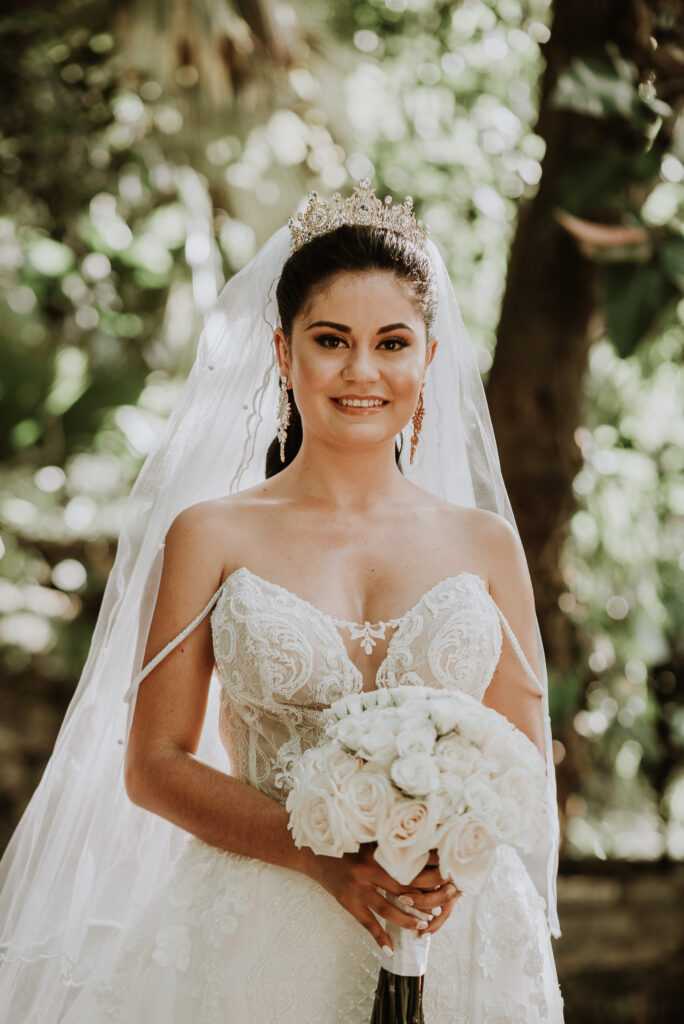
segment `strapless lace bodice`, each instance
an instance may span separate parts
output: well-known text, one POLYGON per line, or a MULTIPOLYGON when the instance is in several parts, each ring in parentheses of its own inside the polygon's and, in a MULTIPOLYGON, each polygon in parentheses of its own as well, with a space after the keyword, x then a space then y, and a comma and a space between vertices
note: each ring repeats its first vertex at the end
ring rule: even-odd
POLYGON ((224 581, 211 617, 214 650, 221 687, 221 736, 231 762, 231 773, 283 802, 289 789, 291 767, 305 749, 320 742, 323 726, 322 710, 340 697, 368 688, 420 684, 464 691, 481 700, 500 656, 502 639, 499 612, 480 576, 467 572, 442 580, 424 594, 410 610, 391 623, 393 631, 374 680, 367 682, 349 655, 339 628, 341 623, 293 593, 241 567, 224 581))

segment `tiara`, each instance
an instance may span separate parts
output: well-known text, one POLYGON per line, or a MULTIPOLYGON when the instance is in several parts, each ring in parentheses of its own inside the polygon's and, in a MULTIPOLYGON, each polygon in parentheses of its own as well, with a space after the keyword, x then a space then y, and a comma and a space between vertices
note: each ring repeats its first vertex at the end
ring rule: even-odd
POLYGON ((350 197, 344 201, 339 193, 334 194, 330 203, 322 199, 315 190, 309 194, 307 207, 296 219, 290 218, 288 224, 291 234, 290 254, 295 252, 313 239, 332 231, 342 225, 361 225, 382 228, 402 236, 415 245, 422 247, 428 236, 428 228, 414 218, 412 197, 407 196, 403 204, 392 206, 392 196, 387 196, 383 202, 376 196, 369 179, 363 178, 350 197))

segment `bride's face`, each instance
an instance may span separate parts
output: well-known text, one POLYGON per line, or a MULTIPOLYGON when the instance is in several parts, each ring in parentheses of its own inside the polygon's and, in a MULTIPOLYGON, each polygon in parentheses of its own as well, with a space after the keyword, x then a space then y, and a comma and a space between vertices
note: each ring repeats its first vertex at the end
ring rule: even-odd
POLYGON ((405 280, 390 272, 341 272, 315 290, 294 320, 290 340, 277 328, 275 342, 281 374, 287 376, 301 415, 304 432, 325 440, 358 448, 392 439, 409 422, 416 408, 425 372, 434 355, 437 341, 429 338, 418 304, 405 280))

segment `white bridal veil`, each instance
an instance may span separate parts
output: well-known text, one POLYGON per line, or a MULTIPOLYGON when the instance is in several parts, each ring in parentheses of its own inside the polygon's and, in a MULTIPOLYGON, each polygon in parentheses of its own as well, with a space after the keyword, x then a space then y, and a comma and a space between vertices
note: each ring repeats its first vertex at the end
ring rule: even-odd
MULTIPOLYGON (((278 321, 274 290, 289 251, 290 231, 284 226, 265 244, 255 258, 225 286, 202 332, 194 365, 159 444, 143 466, 129 500, 114 565, 104 596, 87 661, 44 776, 0 864, 0 1023, 5 1024, 56 1022, 105 944, 112 943, 148 899, 181 845, 183 831, 128 801, 123 782, 123 756, 145 644, 159 583, 165 534, 174 517, 187 506, 250 486, 263 479, 266 449, 275 435, 278 379, 271 337, 278 321)), ((445 265, 435 244, 426 243, 438 280, 438 308, 434 332, 440 343, 425 385, 426 415, 415 465, 404 470, 418 485, 453 502, 493 510, 515 524, 503 481, 482 383, 445 265)), ((556 814, 544 844, 525 860, 534 884, 545 900, 551 934, 559 934, 555 894, 558 842, 556 814)), ((198 756, 225 769, 226 759, 218 738, 218 685, 215 679, 198 756)), ((550 807, 556 808, 545 664, 539 637, 550 807)))

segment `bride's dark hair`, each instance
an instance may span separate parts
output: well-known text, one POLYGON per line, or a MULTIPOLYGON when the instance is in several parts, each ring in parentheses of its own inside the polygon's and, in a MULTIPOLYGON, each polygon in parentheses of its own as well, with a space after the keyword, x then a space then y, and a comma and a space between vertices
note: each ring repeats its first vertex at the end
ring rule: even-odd
MULTIPOLYGON (((276 297, 282 330, 289 342, 294 319, 304 307, 315 289, 340 272, 365 272, 374 270, 392 272, 407 283, 419 308, 429 336, 436 315, 437 291, 432 265, 426 252, 394 232, 370 226, 343 225, 332 231, 313 239, 290 256, 285 263, 276 290, 276 297)), ((273 476, 292 462, 300 448, 302 439, 302 423, 290 389, 291 416, 285 448, 285 462, 281 462, 277 438, 270 444, 266 459, 266 478, 273 476)))

